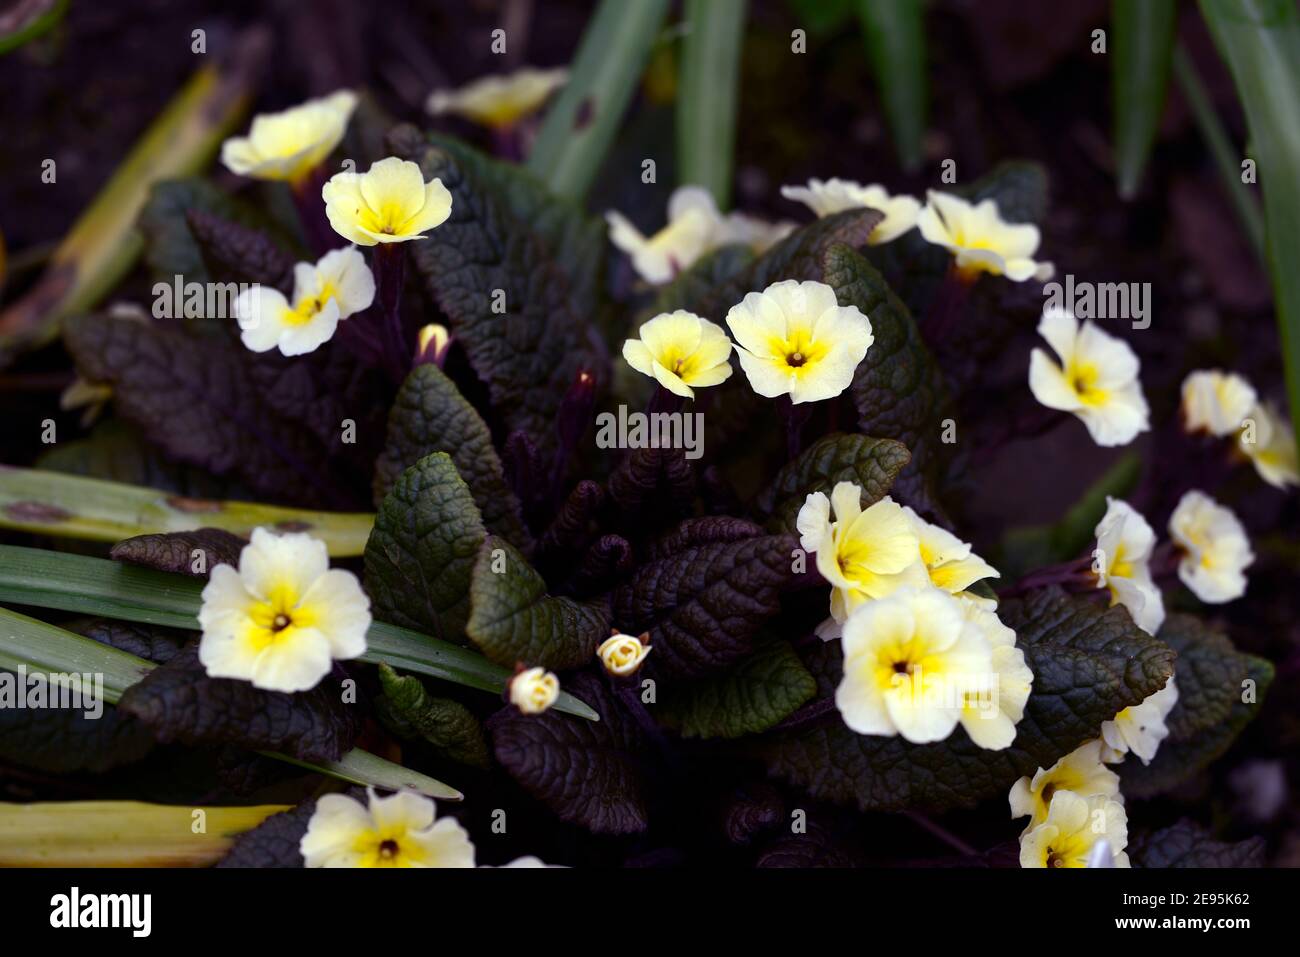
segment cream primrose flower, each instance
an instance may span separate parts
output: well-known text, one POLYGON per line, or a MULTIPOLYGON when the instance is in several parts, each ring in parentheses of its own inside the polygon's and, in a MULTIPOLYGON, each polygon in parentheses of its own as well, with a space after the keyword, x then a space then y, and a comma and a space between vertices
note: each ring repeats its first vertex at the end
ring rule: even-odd
POLYGON ((652 645, 646 644, 649 638, 648 632, 638 637, 623 634, 614 629, 609 637, 598 648, 596 653, 605 668, 610 674, 621 677, 632 675, 638 670, 652 649, 652 645))
POLYGON ((725 320, 736 341, 737 356, 753 390, 761 396, 771 398, 788 394, 793 404, 835 398, 850 385, 855 370, 874 341, 870 320, 854 306, 840 307, 833 288, 821 282, 788 280, 771 284, 761 293, 751 292, 730 309, 725 320))
POLYGON ((515 859, 501 866, 503 868, 510 868, 533 869, 537 868, 556 869, 566 869, 564 865, 558 865, 548 864, 544 862, 539 858, 533 855, 526 855, 515 859))
POLYGON ((1245 378, 1235 373, 1227 373, 1218 369, 1194 371, 1185 378, 1181 386, 1183 424, 1186 431, 1193 433, 1201 431, 1217 437, 1227 436, 1239 430, 1244 420, 1257 403, 1257 393, 1245 378))
POLYGON ((890 242, 915 227, 922 205, 912 196, 891 196, 884 187, 878 184, 862 185, 854 181, 835 178, 825 181, 813 178, 804 186, 789 185, 781 187, 781 195, 787 199, 805 204, 819 219, 850 209, 869 207, 882 213, 884 218, 872 231, 867 241, 871 246, 890 242))
POLYGON ((395 157, 388 157, 372 164, 367 173, 343 172, 334 175, 321 189, 327 217, 334 231, 349 241, 364 246, 422 238, 424 233, 446 222, 452 207, 452 196, 438 177, 426 183, 418 164, 395 157))
POLYGON ((1015 632, 1000 621, 995 611, 975 602, 957 601, 964 619, 981 633, 992 648, 992 680, 977 684, 974 690, 966 695, 960 719, 962 725, 973 742, 983 749, 1000 750, 1010 746, 1016 735, 1016 726, 1023 716, 1025 705, 1032 689, 1033 673, 1026 663, 1023 652, 1017 647, 1015 632))
POLYGON ((1123 804, 1104 795, 1084 797, 1068 790, 1058 790, 1051 799, 1047 815, 1041 823, 1030 826, 1020 837, 1020 864, 1022 868, 1085 868, 1094 847, 1104 838, 1111 850, 1115 868, 1131 867, 1125 848, 1127 844, 1127 818, 1123 804))
POLYGON ((1149 427, 1149 410, 1139 382, 1140 361, 1127 343, 1104 332, 1091 321, 1080 323, 1068 312, 1051 308, 1044 310, 1037 329, 1059 357, 1060 365, 1044 351, 1035 347, 1031 355, 1029 384, 1034 397, 1046 407, 1071 412, 1083 421, 1094 441, 1100 446, 1123 446, 1149 427))
POLYGON ((638 331, 639 338, 625 340, 622 352, 625 361, 636 371, 653 378, 675 395, 694 398, 694 387, 707 387, 723 383, 734 372, 729 360, 732 344, 722 327, 685 310, 657 315, 643 324, 638 331))
POLYGON ((1165 720, 1179 700, 1175 678, 1171 675, 1165 686, 1136 705, 1122 710, 1111 720, 1102 723, 1101 730, 1103 746, 1101 752, 1102 760, 1111 763, 1119 762, 1131 750, 1145 765, 1154 758, 1160 744, 1169 733, 1165 720))
POLYGON ((1208 603, 1224 603, 1243 596, 1246 589, 1245 569, 1253 563, 1255 557, 1244 528, 1232 510, 1219 504, 1203 492, 1192 490, 1182 496, 1169 521, 1169 535, 1184 554, 1178 565, 1179 579, 1200 599, 1208 603))
POLYGON ((886 496, 865 509, 861 508, 861 488, 850 481, 835 484, 829 499, 822 491, 809 494, 796 519, 801 548, 815 554, 817 570, 833 588, 830 609, 833 621, 844 622, 857 607, 868 600, 885 597, 904 585, 925 586, 929 581, 920 562, 920 545, 912 525, 902 507, 886 496))
POLYGON ((668 222, 661 230, 649 237, 642 234, 626 217, 615 211, 606 211, 610 243, 630 256, 635 271, 647 282, 658 285, 667 282, 716 245, 722 219, 711 193, 702 186, 679 186, 671 195, 668 205, 668 222))
POLYGON ((481 125, 499 129, 509 128, 538 110, 554 92, 566 84, 570 72, 564 68, 545 70, 525 67, 505 75, 489 75, 476 80, 456 90, 437 90, 427 99, 426 108, 434 116, 450 113, 461 115, 481 125))
POLYGON ((1032 778, 1023 776, 1013 785, 1009 795, 1010 810, 1013 818, 1030 817, 1030 829, 1047 820, 1050 803, 1057 792, 1068 791, 1083 798, 1104 797, 1124 802, 1119 790, 1119 776, 1101 761, 1103 742, 1098 738, 1082 745, 1074 751, 1060 759, 1049 769, 1038 769, 1032 778))
POLYGON ((202 633, 198 656, 209 677, 245 680, 262 689, 286 692, 306 691, 316 686, 331 670, 333 660, 353 659, 366 652, 366 633, 371 623, 370 602, 352 571, 329 569, 326 544, 304 533, 277 535, 258 527, 241 553, 238 570, 226 563, 215 566, 203 591, 198 618, 202 633))
POLYGON ((436 820, 435 801, 411 791, 402 791, 387 797, 377 796, 373 788, 367 788, 368 806, 346 795, 328 794, 319 798, 306 832, 299 842, 299 849, 308 868, 471 868, 475 866, 475 849, 465 829, 452 817, 436 820))
POLYGON ((1121 604, 1127 609, 1136 625, 1154 636, 1164 622, 1165 614, 1162 594, 1151 578, 1149 562, 1156 541, 1154 532, 1146 519, 1125 502, 1107 496, 1108 509, 1095 530, 1097 540, 1093 568, 1098 588, 1109 588, 1112 605, 1121 604))
MULTIPOLYGON (((908 506, 902 506, 903 510, 911 523, 919 542, 921 560, 931 581, 935 586, 955 595, 959 595, 976 582, 988 578, 999 578, 1000 573, 972 551, 972 545, 963 542, 952 533, 925 520, 908 506)), ((971 594, 976 604, 985 604, 988 600, 971 594)))
POLYGON ((330 154, 342 139, 357 102, 356 94, 343 90, 323 98, 310 100, 296 107, 277 113, 259 115, 254 118, 247 137, 232 137, 223 143, 221 157, 223 164, 234 173, 260 179, 300 182, 330 154))
POLYGON ((274 287, 256 285, 239 294, 234 305, 234 315, 241 328, 241 341, 253 352, 265 352, 278 347, 283 356, 293 356, 310 353, 333 337, 339 321, 370 307, 375 295, 375 280, 361 253, 352 246, 329 252, 315 264, 299 263, 294 267, 294 288, 292 304, 274 287))
POLYGON ((927 204, 918 214, 916 224, 925 240, 948 249, 955 257, 958 273, 967 282, 974 281, 982 272, 1020 282, 1033 278, 1042 282, 1050 279, 1055 270, 1051 263, 1039 263, 1032 258, 1041 243, 1039 229, 1031 224, 1010 224, 1003 220, 994 199, 986 199, 975 205, 956 195, 931 190, 927 194, 927 204))
POLYGON ((525 714, 540 714, 549 709, 558 698, 560 686, 557 676, 541 667, 534 667, 520 671, 510 680, 508 688, 509 701, 525 714))
POLYGON ((843 677, 836 691, 835 702, 847 727, 859 734, 901 736, 913 744, 945 740, 966 715, 970 695, 982 695, 988 701, 996 681, 990 644, 982 630, 965 620, 961 603, 946 593, 929 585, 901 588, 888 597, 866 603, 856 610, 844 624, 842 643, 844 655, 843 677))
POLYGON ((1274 407, 1260 402, 1247 416, 1238 438, 1238 448, 1251 461, 1260 477, 1270 485, 1283 490, 1290 486, 1300 485, 1300 463, 1291 423, 1278 414, 1274 407))

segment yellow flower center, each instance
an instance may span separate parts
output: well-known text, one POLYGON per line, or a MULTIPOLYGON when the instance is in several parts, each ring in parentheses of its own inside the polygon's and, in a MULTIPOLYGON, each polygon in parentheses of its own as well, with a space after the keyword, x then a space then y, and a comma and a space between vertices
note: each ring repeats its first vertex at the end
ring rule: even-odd
POLYGON ((1100 376, 1099 370, 1094 364, 1076 364, 1072 363, 1065 373, 1071 387, 1085 405, 1095 406, 1104 404, 1109 396, 1105 390, 1097 388, 1097 382, 1100 376))
POLYGON ((256 650, 261 650, 293 634, 294 629, 312 626, 312 618, 306 609, 298 607, 299 597, 294 589, 285 584, 272 590, 265 599, 252 603, 247 612, 251 625, 250 639, 256 650))
POLYGON ((296 303, 292 309, 285 313, 284 320, 286 324, 295 326, 304 325, 314 319, 334 295, 334 286, 327 282, 315 297, 306 297, 296 303))
POLYGON ((788 333, 786 338, 774 338, 770 346, 772 355, 782 357, 786 366, 797 375, 802 377, 831 351, 826 343, 813 341, 810 329, 803 328, 788 333))

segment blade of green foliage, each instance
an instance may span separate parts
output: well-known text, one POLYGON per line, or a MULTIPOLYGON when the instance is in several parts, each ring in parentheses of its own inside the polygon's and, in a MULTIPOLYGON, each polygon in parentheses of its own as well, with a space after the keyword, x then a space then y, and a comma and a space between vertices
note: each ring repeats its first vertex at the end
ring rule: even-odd
POLYGON ((739 87, 740 62, 747 0, 687 0, 685 7, 686 33, 682 43, 676 121, 676 143, 679 183, 707 187, 721 209, 729 208, 739 87))
MULTIPOLYGON (((34 606, 183 629, 196 629, 204 581, 85 556, 0 544, 0 602, 34 606)), ((512 673, 471 650, 383 622, 374 622, 367 636, 368 651, 359 660, 371 663, 384 661, 401 670, 415 672, 492 693, 503 693, 512 673)), ((562 692, 555 706, 560 711, 590 719, 596 716, 584 703, 562 692)))
POLYGON ((1267 263, 1264 219, 1257 199, 1252 193, 1252 186, 1242 182, 1242 153, 1231 141, 1207 92, 1204 87, 1190 58, 1182 46, 1177 46, 1173 55, 1173 71, 1181 92, 1188 104, 1202 137, 1211 153, 1225 189, 1250 242, 1262 262, 1267 263))
MULTIPOLYGON (((156 667, 153 663, 86 638, 0 607, 0 666, 11 671, 23 666, 29 673, 66 674, 99 673, 103 675, 104 699, 115 704, 126 691, 156 667)), ((336 761, 315 764, 268 752, 268 756, 354 783, 385 788, 411 787, 429 796, 450 800, 461 800, 460 792, 438 781, 355 748, 336 761)))
POLYGON ((528 168, 547 183, 554 194, 580 199, 585 195, 614 137, 626 107, 632 97, 668 8, 668 0, 603 0, 589 22, 573 62, 567 84, 550 109, 527 162, 528 168))
POLYGON ((279 528, 306 531, 325 542, 332 557, 362 555, 374 521, 374 514, 322 512, 245 502, 190 499, 157 489, 37 469, 0 467, 0 527, 53 536, 112 542, 147 534, 218 528, 247 538, 255 527, 279 528))
POLYGON ((915 171, 922 161, 922 140, 925 128, 928 103, 923 5, 921 0, 859 0, 858 9, 868 53, 894 137, 899 159, 905 170, 915 171))
POLYGON ((1112 94, 1116 171, 1120 196, 1127 199, 1135 194, 1152 147, 1165 103, 1176 24, 1176 6, 1174 0, 1112 0, 1112 94))
POLYGON ((14 3, 0 15, 0 55, 8 53, 45 34, 62 21, 69 5, 69 0, 37 0, 37 2, 14 3))
MULTIPOLYGON (((1011 747, 997 752, 976 747, 960 727, 944 742, 914 746, 903 738, 855 734, 834 711, 818 724, 775 733, 762 747, 772 773, 805 788, 815 798, 856 805, 863 810, 946 809, 1004 797, 1015 780, 1052 764, 1087 740, 1098 737, 1102 723, 1163 687, 1174 670, 1174 652, 1136 626, 1123 608, 1108 609, 1053 588, 1032 593, 1022 601, 1006 601, 998 609, 1003 621, 1017 632, 1017 643, 1034 675, 1032 691, 1011 747)), ((842 673, 842 652, 838 641, 814 646, 805 660, 818 682, 818 698, 832 698, 842 673)))
POLYGON ((1220 52, 1229 65, 1246 113, 1252 148, 1258 163, 1258 177, 1263 189, 1269 266, 1272 277, 1293 429, 1300 443, 1300 270, 1295 269, 1300 260, 1300 10, 1290 0, 1202 0, 1200 4, 1220 52))

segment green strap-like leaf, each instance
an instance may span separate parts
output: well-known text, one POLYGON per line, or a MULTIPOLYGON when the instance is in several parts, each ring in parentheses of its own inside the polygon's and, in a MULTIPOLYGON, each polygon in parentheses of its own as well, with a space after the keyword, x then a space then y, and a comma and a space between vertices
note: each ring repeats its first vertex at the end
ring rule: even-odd
POLYGON ((644 67, 668 7, 668 0, 603 0, 587 26, 564 89, 550 109, 527 162, 530 170, 545 181, 555 194, 580 199, 585 195, 612 141, 644 67))
POLYGON ((1176 23, 1176 6, 1174 0, 1113 0, 1112 93, 1116 171, 1120 196, 1128 198, 1135 194, 1150 152, 1164 108, 1176 23))
POLYGON ((687 0, 685 7, 687 33, 683 39, 676 121, 678 177, 680 183, 702 186, 709 189, 721 210, 729 206, 737 111, 740 63, 747 0, 687 0))
MULTIPOLYGON (((0 602, 49 608, 161 626, 196 630, 203 581, 90 557, 0 544, 0 602)), ((367 634, 368 651, 359 660, 370 663, 387 662, 394 667, 498 694, 504 691, 512 672, 485 659, 474 651, 383 622, 374 622, 367 634)), ((593 720, 598 716, 584 703, 562 692, 555 706, 560 711, 593 720)))
POLYGON ((922 144, 928 104, 922 0, 859 0, 858 8, 868 52, 889 123, 893 132, 900 163, 909 171, 917 169, 922 159, 922 144))

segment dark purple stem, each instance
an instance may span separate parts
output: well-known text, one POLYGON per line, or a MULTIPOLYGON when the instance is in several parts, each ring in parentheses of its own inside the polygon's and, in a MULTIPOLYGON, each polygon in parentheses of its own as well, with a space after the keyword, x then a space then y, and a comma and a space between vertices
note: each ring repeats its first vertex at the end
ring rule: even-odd
POLYGON ((962 276, 954 263, 952 262, 930 306, 926 319, 922 327, 927 342, 934 348, 942 344, 956 326, 964 310, 972 288, 973 283, 962 276))
POLYGON ((405 269, 405 251, 402 243, 379 243, 373 248, 372 263, 376 284, 376 300, 381 315, 381 333, 386 367, 396 382, 401 383, 411 366, 413 346, 407 341, 401 315, 401 298, 405 269))
POLYGON ((787 452, 790 459, 797 458, 802 448, 802 442, 801 438, 803 429, 811 415, 812 409, 811 404, 803 404, 796 406, 788 395, 780 397, 779 406, 786 423, 787 439, 787 452))
POLYGON ((318 166, 304 179, 290 188, 305 239, 316 255, 320 256, 333 249, 344 245, 344 239, 335 232, 329 223, 321 193, 322 187, 326 179, 324 168, 318 166))

